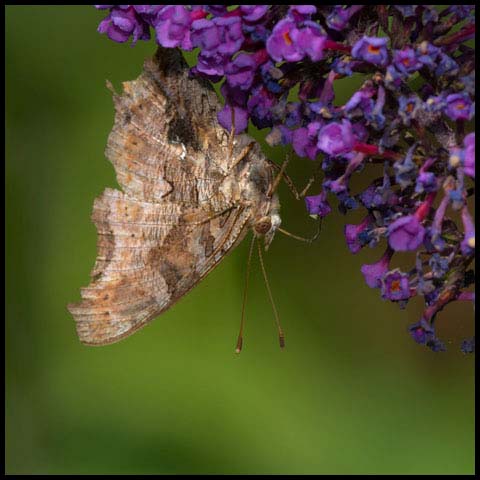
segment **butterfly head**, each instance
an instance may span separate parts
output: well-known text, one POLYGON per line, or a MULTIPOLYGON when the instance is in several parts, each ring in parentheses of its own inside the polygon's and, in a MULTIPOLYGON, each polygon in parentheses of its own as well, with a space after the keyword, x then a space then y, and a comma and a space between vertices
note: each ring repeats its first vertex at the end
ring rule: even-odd
POLYGON ((267 249, 272 241, 274 236, 277 229, 280 225, 281 221, 280 217, 278 213, 274 211, 268 215, 257 218, 254 223, 253 228, 256 235, 264 238, 265 249, 267 249))

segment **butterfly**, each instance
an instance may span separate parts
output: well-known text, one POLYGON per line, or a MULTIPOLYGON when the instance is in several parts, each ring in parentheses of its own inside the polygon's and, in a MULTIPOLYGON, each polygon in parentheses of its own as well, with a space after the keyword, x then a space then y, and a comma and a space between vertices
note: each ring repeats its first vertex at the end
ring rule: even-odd
POLYGON ((67 305, 75 320, 80 342, 89 345, 104 345, 119 341, 143 327, 168 309, 193 288, 253 230, 255 238, 262 238, 267 248, 281 224, 279 199, 275 192, 279 177, 278 167, 266 158, 257 142, 245 134, 233 136, 218 124, 217 115, 221 105, 211 85, 204 79, 190 76, 188 67, 179 50, 159 48, 155 56, 145 62, 143 72, 136 80, 124 83, 122 94, 112 93, 116 112, 114 126, 109 136, 105 153, 115 168, 117 180, 123 191, 108 188, 94 201, 92 219, 98 231, 97 256, 89 285, 81 290, 81 302, 67 305))

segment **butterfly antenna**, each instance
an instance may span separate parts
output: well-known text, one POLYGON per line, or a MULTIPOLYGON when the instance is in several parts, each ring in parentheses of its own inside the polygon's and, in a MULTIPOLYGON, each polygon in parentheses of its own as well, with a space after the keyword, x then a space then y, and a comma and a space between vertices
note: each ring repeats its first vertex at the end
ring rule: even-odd
POLYGON ((238 354, 241 352, 243 344, 243 333, 245 322, 245 310, 247 297, 249 278, 250 274, 251 262, 254 244, 255 240, 255 236, 253 236, 250 246, 247 263, 247 267, 245 281, 244 292, 242 306, 241 323, 235 352, 238 354))
POLYGON ((278 313, 276 307, 271 291, 263 260, 263 258, 260 243, 258 240, 257 244, 260 261, 261 267, 269 297, 272 306, 277 327, 279 336, 279 340, 280 348, 284 349, 285 343, 285 337, 284 333, 280 324, 278 313))

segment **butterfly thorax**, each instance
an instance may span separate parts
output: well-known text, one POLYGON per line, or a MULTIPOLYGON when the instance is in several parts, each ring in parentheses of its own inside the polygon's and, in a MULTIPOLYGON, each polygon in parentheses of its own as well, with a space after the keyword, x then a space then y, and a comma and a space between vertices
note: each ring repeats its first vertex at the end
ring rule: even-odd
MULTIPOLYGON (((231 189, 231 193, 234 198, 238 195, 237 203, 251 210, 251 217, 249 225, 254 231, 257 236, 264 237, 266 247, 268 247, 272 240, 276 230, 281 224, 279 199, 276 193, 271 194, 271 187, 275 177, 275 172, 261 151, 257 143, 252 149, 243 162, 239 165, 237 170, 228 175, 226 180, 229 184, 231 189)), ((251 137, 244 135, 238 136, 238 144, 245 145, 252 141, 251 137)))

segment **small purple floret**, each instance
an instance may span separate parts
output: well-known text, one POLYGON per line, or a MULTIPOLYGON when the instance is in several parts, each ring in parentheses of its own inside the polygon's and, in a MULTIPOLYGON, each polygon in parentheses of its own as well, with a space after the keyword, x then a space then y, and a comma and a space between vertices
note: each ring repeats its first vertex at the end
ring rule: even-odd
POLYGON ((371 288, 381 288, 381 280, 386 273, 389 269, 389 264, 393 253, 389 248, 387 250, 380 260, 372 264, 366 264, 362 265, 361 270, 367 284, 371 288))
MULTIPOLYGON (((240 133, 244 131, 247 127, 248 123, 248 114, 247 110, 237 106, 234 106, 234 112, 235 132, 240 133)), ((232 127, 232 108, 230 105, 226 105, 218 114, 218 120, 221 125, 228 131, 230 131, 232 127)))
POLYGON ((128 9, 113 6, 109 15, 99 24, 98 31, 101 33, 106 33, 110 39, 120 43, 126 42, 133 35, 132 46, 135 45, 138 40, 150 40, 149 26, 136 12, 133 7, 127 8, 128 9))
POLYGON ((398 269, 395 269, 383 275, 381 283, 381 292, 382 298, 394 301, 408 300, 411 296, 410 292, 409 279, 408 275, 402 272, 398 269))
POLYGON ((383 66, 388 63, 388 56, 387 47, 388 39, 381 37, 370 37, 364 36, 353 45, 352 52, 352 56, 355 58, 361 59, 373 64, 383 66))
POLYGON ((321 217, 325 217, 331 212, 331 208, 327 200, 327 194, 324 189, 320 194, 311 196, 306 196, 305 201, 307 209, 310 215, 317 215, 321 217))
POLYGON ((406 47, 401 50, 394 51, 393 63, 397 70, 405 74, 409 74, 417 71, 422 68, 423 64, 417 57, 415 50, 409 47, 406 47))
POLYGON ((406 251, 415 250, 422 244, 424 237, 426 231, 415 215, 407 215, 399 218, 388 226, 388 236, 389 244, 394 251, 406 251))
POLYGON ((331 122, 322 128, 319 133, 317 146, 320 150, 329 155, 334 156, 342 155, 352 151, 355 141, 350 121, 344 119, 341 123, 335 122, 331 122))
POLYGON ((170 5, 163 9, 158 15, 155 27, 158 43, 166 48, 180 47, 185 50, 191 50, 193 47, 190 39, 191 13, 182 5, 170 5))
POLYGON ((352 254, 358 253, 364 245, 359 239, 359 235, 363 232, 368 229, 371 222, 370 216, 367 216, 359 225, 351 224, 346 224, 344 228, 344 233, 348 248, 352 254))
POLYGON ((458 93, 446 96, 446 105, 444 111, 447 116, 452 120, 470 120, 474 112, 472 102, 468 94, 462 93, 458 93))

